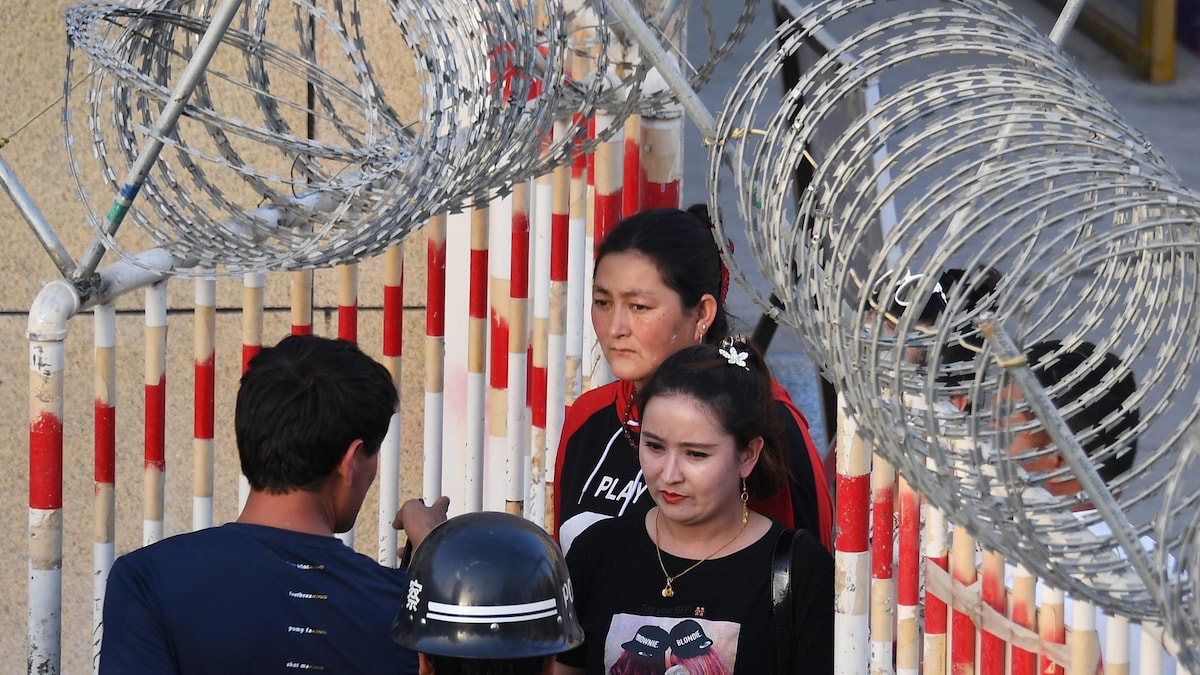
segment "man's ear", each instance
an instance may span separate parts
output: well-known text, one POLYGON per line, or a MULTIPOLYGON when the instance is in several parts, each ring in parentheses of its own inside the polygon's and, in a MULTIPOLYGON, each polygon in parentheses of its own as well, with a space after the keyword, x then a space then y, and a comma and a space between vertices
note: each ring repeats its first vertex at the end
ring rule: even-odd
POLYGON ((418 652, 419 668, 418 675, 434 675, 434 669, 431 663, 423 652, 418 652))
POLYGON ((362 439, 354 439, 347 448, 337 467, 337 472, 344 480, 349 481, 356 475, 361 463, 364 458, 364 443, 362 439))
POLYGON ((555 669, 556 657, 553 655, 547 655, 543 661, 542 675, 553 675, 555 669))

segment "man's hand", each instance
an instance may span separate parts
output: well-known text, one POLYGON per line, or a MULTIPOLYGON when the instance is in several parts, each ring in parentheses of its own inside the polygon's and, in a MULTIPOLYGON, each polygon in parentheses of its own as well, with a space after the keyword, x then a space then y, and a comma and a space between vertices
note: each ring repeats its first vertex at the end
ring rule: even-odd
POLYGON ((435 500, 431 506, 426 506, 421 499, 411 499, 404 502, 394 518, 392 525, 394 529, 404 531, 408 539, 409 544, 415 549, 430 531, 439 524, 447 520, 449 497, 441 496, 435 500))

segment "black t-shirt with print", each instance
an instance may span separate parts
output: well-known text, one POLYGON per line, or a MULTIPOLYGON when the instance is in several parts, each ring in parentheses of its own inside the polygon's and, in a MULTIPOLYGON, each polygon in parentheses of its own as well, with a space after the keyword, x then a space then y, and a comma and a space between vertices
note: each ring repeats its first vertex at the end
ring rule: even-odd
MULTIPOLYGON (((680 661, 686 668, 691 659, 718 659, 728 674, 763 675, 775 674, 776 640, 771 620, 770 566, 774 548, 783 526, 776 522, 766 536, 739 552, 705 561, 673 583, 674 597, 661 597, 665 579, 643 518, 626 516, 598 522, 578 536, 567 556, 578 610, 585 633, 585 645, 558 657, 563 664, 585 668, 588 675, 606 675, 619 658, 662 663, 664 668, 680 661)), ((795 673, 833 673, 834 582, 832 558, 817 539, 807 533, 798 538, 793 550, 794 637, 793 660, 795 673)), ((696 562, 662 553, 667 570, 676 574, 696 562)))

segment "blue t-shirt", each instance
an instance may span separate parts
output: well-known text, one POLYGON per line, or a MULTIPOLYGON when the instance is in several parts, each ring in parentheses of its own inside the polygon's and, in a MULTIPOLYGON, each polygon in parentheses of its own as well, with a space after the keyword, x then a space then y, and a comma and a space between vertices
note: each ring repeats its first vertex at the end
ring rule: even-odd
POLYGON ((100 672, 109 675, 120 673, 288 673, 307 670, 329 673, 417 673, 416 654, 393 643, 388 632, 407 591, 405 572, 383 566, 351 549, 335 538, 255 525, 234 523, 169 538, 116 559, 111 571, 105 596, 100 672))

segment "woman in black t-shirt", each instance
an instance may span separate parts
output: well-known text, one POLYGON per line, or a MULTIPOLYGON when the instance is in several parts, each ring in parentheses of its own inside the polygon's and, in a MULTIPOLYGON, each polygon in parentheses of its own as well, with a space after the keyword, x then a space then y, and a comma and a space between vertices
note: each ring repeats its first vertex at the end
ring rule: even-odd
MULTIPOLYGON (((641 392, 642 425, 638 457, 654 507, 644 515, 603 520, 581 533, 567 555, 578 610, 585 633, 585 645, 559 657, 558 675, 612 675, 622 672, 633 656, 673 672, 778 675, 779 642, 772 607, 772 558, 784 526, 745 507, 749 498, 766 498, 786 487, 768 371, 759 354, 738 337, 720 344, 688 347, 664 361, 641 392)), ((833 559, 817 538, 804 532, 795 539, 792 549, 792 602, 789 673, 833 672, 833 559)))

